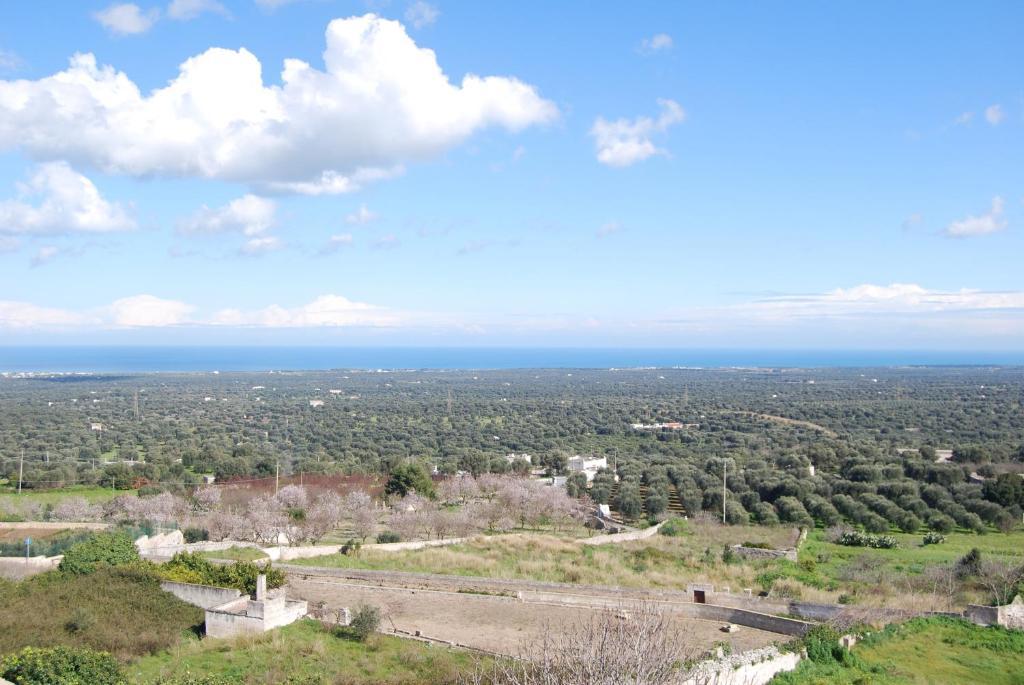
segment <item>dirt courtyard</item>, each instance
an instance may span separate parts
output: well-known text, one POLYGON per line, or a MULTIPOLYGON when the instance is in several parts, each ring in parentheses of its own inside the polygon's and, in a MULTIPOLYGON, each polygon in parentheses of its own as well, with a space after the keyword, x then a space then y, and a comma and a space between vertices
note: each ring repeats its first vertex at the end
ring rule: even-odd
MULTIPOLYGON (((288 596, 309 601, 311 612, 318 602, 325 602, 329 610, 366 604, 378 606, 384 615, 382 630, 420 631, 423 636, 499 653, 515 653, 546 626, 565 626, 588 620, 598 609, 521 601, 508 597, 445 591, 372 586, 328 578, 301 578, 292 576, 288 584, 288 596)), ((734 653, 789 640, 786 636, 741 626, 736 633, 723 633, 721 622, 679 617, 674 617, 672 621, 695 653, 709 649, 716 643, 730 644, 734 653)))

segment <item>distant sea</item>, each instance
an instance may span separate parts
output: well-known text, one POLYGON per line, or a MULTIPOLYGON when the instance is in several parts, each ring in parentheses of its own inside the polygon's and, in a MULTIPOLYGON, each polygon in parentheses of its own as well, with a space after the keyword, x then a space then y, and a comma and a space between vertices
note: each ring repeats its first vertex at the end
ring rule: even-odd
POLYGON ((737 367, 844 367, 1024 365, 1024 352, 882 351, 626 348, 370 347, 123 346, 0 346, 0 372, 100 372, 104 373, 302 370, 346 369, 468 369, 682 367, 718 368, 737 367))

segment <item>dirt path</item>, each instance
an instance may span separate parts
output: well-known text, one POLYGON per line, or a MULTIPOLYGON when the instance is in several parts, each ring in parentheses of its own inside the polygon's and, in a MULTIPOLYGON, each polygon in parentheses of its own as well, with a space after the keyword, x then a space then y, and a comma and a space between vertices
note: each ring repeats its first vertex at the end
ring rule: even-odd
MULTIPOLYGON (((385 628, 414 633, 418 630, 424 636, 492 652, 515 653, 549 624, 556 630, 589 619, 598 609, 542 602, 521 601, 516 598, 448 591, 375 586, 339 578, 289 576, 288 595, 309 601, 311 610, 317 602, 324 602, 328 608, 355 607, 362 603, 379 606, 386 615, 385 628)), ((732 634, 721 632, 722 623, 673 615, 671 620, 695 652, 710 649, 717 641, 731 644, 734 652, 744 651, 788 639, 781 635, 746 627, 732 634)))
POLYGON ((837 433, 823 426, 807 421, 799 420, 775 415, 763 414, 754 412, 737 410, 723 412, 726 413, 737 414, 776 422, 789 425, 807 428, 821 432, 827 436, 832 438, 839 437, 837 433))

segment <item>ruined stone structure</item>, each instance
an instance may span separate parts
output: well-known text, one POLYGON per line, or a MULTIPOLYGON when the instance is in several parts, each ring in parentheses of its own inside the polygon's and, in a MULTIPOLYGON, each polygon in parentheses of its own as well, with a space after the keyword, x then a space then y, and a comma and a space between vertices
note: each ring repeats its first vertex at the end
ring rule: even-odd
POLYGON ((207 637, 231 637, 239 635, 265 632, 291 623, 305 616, 307 612, 307 601, 287 600, 283 589, 268 592, 266 585, 266 575, 259 575, 257 583, 256 598, 242 597, 206 609, 205 623, 207 637))
POLYGON ((998 606, 968 605, 964 616, 972 622, 979 625, 997 625, 1012 629, 1024 630, 1024 599, 1018 594, 1010 604, 998 606))

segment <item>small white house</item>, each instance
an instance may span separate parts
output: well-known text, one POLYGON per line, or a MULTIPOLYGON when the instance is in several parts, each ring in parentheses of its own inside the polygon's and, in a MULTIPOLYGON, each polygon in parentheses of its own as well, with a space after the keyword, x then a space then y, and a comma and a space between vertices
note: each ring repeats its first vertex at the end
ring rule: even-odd
POLYGON ((94 422, 89 424, 92 431, 102 432, 104 430, 104 426, 102 423, 94 422))
POLYGON ((592 481, 597 472, 608 467, 607 457, 585 457, 581 455, 576 455, 568 459, 568 470, 573 473, 580 472, 585 474, 588 482, 592 481))
POLYGON ((522 460, 529 464, 532 464, 532 459, 531 455, 525 453, 521 454, 511 453, 505 456, 505 460, 510 464, 518 460, 522 460))
POLYGON ((315 408, 324 407, 324 400, 314 399, 309 401, 309 406, 315 408))

